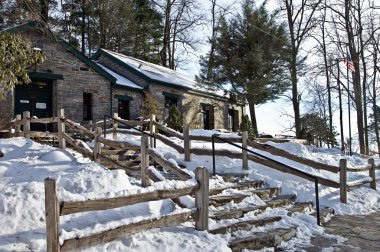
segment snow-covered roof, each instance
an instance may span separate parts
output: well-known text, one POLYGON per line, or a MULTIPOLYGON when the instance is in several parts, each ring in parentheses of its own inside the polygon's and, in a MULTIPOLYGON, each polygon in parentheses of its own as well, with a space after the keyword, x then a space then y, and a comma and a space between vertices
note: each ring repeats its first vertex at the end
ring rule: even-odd
POLYGON ((99 52, 104 52, 114 58, 132 68, 137 72, 150 79, 151 80, 156 81, 167 84, 173 85, 177 87, 191 90, 222 98, 228 98, 223 90, 210 90, 206 88, 200 86, 196 81, 193 75, 180 72, 155 64, 138 59, 119 53, 111 51, 104 49, 100 49, 99 52))
POLYGON ((194 77, 186 74, 180 73, 171 69, 148 62, 134 58, 129 56, 114 52, 104 49, 102 50, 136 70, 137 71, 153 80, 187 88, 191 89, 195 89, 199 88, 199 87, 194 77))
POLYGON ((143 87, 140 86, 136 84, 130 80, 119 74, 115 72, 101 64, 95 61, 94 62, 105 71, 111 75, 116 79, 116 84, 127 87, 135 89, 143 90, 143 87))

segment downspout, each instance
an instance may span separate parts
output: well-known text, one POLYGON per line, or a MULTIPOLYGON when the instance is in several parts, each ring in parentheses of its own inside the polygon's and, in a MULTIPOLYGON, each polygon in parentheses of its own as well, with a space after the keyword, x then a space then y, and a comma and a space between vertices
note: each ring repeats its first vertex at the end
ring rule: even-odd
POLYGON ((113 116, 113 84, 114 83, 110 82, 110 116, 113 116))

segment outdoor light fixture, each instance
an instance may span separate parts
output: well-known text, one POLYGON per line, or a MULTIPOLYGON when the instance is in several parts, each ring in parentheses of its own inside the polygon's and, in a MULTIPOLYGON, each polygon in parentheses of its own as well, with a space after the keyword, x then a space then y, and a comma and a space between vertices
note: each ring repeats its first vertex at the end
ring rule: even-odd
MULTIPOLYGON (((39 47, 37 47, 37 42, 34 47, 32 49, 33 53, 42 53, 42 49, 39 47)), ((38 62, 35 62, 34 65, 34 69, 35 67, 34 71, 37 72, 37 66, 38 62)))
POLYGON ((34 47, 31 49, 35 52, 42 52, 42 49, 38 47, 34 47))

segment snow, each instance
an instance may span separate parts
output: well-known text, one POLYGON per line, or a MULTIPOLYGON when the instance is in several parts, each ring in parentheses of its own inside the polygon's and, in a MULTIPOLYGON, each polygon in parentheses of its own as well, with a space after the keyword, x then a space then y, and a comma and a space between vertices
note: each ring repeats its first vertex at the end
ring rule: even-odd
MULTIPOLYGON (((64 150, 40 144, 25 138, 0 139, 0 151, 5 154, 0 160, 0 236, 0 251, 46 251, 45 235, 44 188, 44 179, 49 177, 57 180, 58 199, 68 201, 74 201, 125 196, 162 189, 171 189, 188 187, 196 184, 195 178, 185 181, 163 180, 143 189, 140 185, 140 181, 130 177, 120 170, 109 170, 69 149, 64 150)), ((88 251, 230 251, 226 243, 231 234, 215 235, 194 230, 194 222, 187 222, 179 226, 148 230, 111 242, 86 249, 88 251)), ((181 208, 170 200, 151 201, 104 211, 97 211, 61 216, 61 235, 60 240, 79 237, 142 220, 189 211, 195 208, 194 198, 184 195, 179 201, 188 208, 181 208)), ((367 214, 380 210, 380 193, 371 189, 368 185, 350 189, 348 193, 348 204, 339 203, 339 190, 319 185, 320 208, 327 207, 333 208, 337 214, 367 214)), ((296 194, 298 202, 315 201, 314 183, 291 175, 249 161, 248 179, 263 179, 268 186, 281 188, 283 194, 296 194)), ((245 214, 243 220, 280 215, 284 216, 281 221, 262 227, 254 228, 257 232, 279 227, 298 227, 297 237, 282 245, 289 250, 296 245, 308 244, 312 235, 325 235, 322 227, 317 226, 315 218, 303 213, 287 216, 285 209, 272 209, 256 216, 252 213, 245 214)), ((337 166, 341 158, 346 158, 350 167, 362 167, 367 165, 367 160, 357 155, 350 157, 341 155, 338 149, 326 149, 292 143, 269 143, 269 144, 305 158, 337 166)), ((197 167, 203 166, 212 171, 212 157, 192 155, 192 162, 184 162, 184 156, 157 140, 157 152, 174 164, 186 165, 191 175, 197 167)), ((242 161, 225 157, 216 157, 218 172, 242 172, 242 161)), ((280 157, 264 154, 298 169, 335 180, 337 175, 326 171, 316 171, 311 168, 280 157)), ((250 196, 238 204, 232 203, 219 207, 221 209, 231 209, 241 206, 261 206, 265 203, 256 196, 250 196)), ((129 143, 140 144, 140 137, 118 133, 118 138, 129 143)), ((220 176, 210 179, 210 188, 218 188, 226 186, 220 176)), ((210 228, 215 228, 237 220, 214 221, 210 219, 210 228)), ((211 149, 211 144, 192 140, 192 147, 211 149)), ((349 173, 349 180, 368 176, 368 171, 359 173, 349 173)), ((237 151, 237 148, 218 142, 215 147, 237 151)), ((222 195, 237 194, 242 192, 231 189, 224 191, 222 195)), ((210 135, 214 132, 192 131, 194 135, 210 135)), ((239 231, 238 235, 246 235, 248 231, 239 231)), ((181 145, 181 140, 170 138, 181 145)), ((222 137, 230 137, 227 133, 222 137)), ((338 239, 343 243, 343 237, 338 239)), ((378 178, 380 172, 376 170, 378 178)), ((380 163, 376 158, 376 164, 380 163)))
POLYGON ((138 59, 122 54, 110 51, 105 49, 100 49, 109 54, 133 68, 137 71, 144 75, 153 80, 159 81, 187 88, 197 91, 198 90, 209 93, 213 95, 224 97, 224 92, 220 90, 218 91, 209 92, 208 90, 202 87, 195 81, 195 77, 188 74, 178 72, 174 70, 158 65, 138 59))
POLYGON ((143 90, 143 87, 140 86, 136 84, 130 80, 119 74, 115 72, 101 64, 95 61, 94 62, 104 70, 114 77, 116 78, 116 84, 137 89, 143 90))

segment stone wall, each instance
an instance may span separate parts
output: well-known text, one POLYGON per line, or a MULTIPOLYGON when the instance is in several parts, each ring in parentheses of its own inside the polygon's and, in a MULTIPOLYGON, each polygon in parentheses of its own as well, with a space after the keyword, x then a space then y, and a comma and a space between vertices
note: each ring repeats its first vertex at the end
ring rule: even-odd
POLYGON ((213 106, 214 110, 214 128, 219 129, 228 129, 228 109, 234 109, 239 111, 239 123, 240 123, 242 114, 244 112, 242 107, 235 104, 231 104, 228 100, 219 98, 212 97, 192 92, 186 90, 169 87, 162 85, 156 84, 149 86, 149 91, 157 100, 162 106, 161 112, 158 116, 159 120, 163 120, 167 117, 168 109, 164 107, 165 101, 165 97, 162 93, 163 91, 183 96, 178 103, 178 107, 180 111, 183 116, 183 120, 184 126, 193 129, 201 129, 203 126, 201 120, 201 104, 207 104, 213 106))
POLYGON ((183 107, 184 123, 185 127, 188 127, 192 129, 202 129, 203 125, 202 124, 201 104, 205 104, 210 105, 214 108, 214 116, 213 116, 215 129, 228 129, 228 110, 231 109, 237 110, 239 114, 239 124, 241 121, 241 117, 244 112, 242 106, 234 105, 227 101, 227 100, 210 97, 199 94, 190 93, 186 93, 185 98, 182 102, 183 107))
POLYGON ((118 99, 114 97, 116 96, 114 95, 124 95, 132 97, 134 99, 129 103, 130 107, 130 119, 134 120, 138 118, 141 114, 140 112, 143 101, 143 93, 141 92, 136 92, 124 89, 125 88, 118 88, 116 87, 112 89, 113 98, 112 103, 112 109, 113 113, 117 113, 118 111, 118 99))
MULTIPOLYGON (((63 108, 67 117, 72 120, 78 122, 83 122, 83 93, 92 93, 92 112, 94 121, 101 120, 105 114, 111 114, 110 103, 110 82, 90 67, 77 58, 63 47, 57 42, 37 31, 31 31, 21 34, 30 39, 32 47, 40 47, 45 58, 43 63, 37 64, 36 68, 37 72, 58 74, 63 75, 64 80, 59 80, 53 81, 52 96, 53 116, 57 116, 57 110, 63 108)), ((1 106, 0 113, 4 114, 13 114, 14 109, 10 107, 5 107, 1 106)), ((34 71, 34 65, 27 71, 34 71)), ((9 97, 7 99, 13 99, 9 97)))
MULTIPOLYGON (((152 96, 158 101, 161 106, 159 115, 157 115, 157 117, 160 121, 164 121, 167 118, 168 114, 169 108, 165 107, 165 97, 163 94, 164 90, 166 92, 175 94, 180 96, 184 96, 184 90, 173 88, 158 84, 154 84, 149 86, 149 91, 152 96)), ((182 115, 185 111, 183 110, 182 99, 179 99, 177 106, 182 115)))

